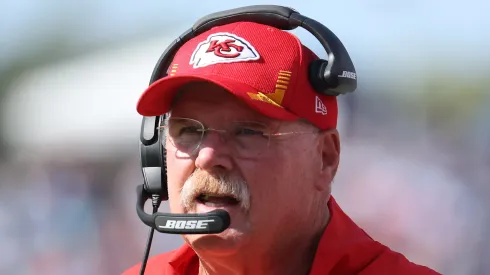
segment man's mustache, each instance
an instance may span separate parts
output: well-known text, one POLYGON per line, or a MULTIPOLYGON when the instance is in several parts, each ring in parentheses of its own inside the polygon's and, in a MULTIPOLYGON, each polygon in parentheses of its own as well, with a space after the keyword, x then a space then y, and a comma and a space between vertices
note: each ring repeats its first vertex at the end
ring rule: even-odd
POLYGON ((194 210, 197 202, 197 198, 202 194, 205 194, 219 196, 230 196, 235 198, 239 203, 240 207, 247 211, 250 209, 250 195, 247 183, 243 178, 236 174, 228 173, 211 174, 201 169, 196 169, 186 181, 181 191, 181 202, 187 212, 194 210))

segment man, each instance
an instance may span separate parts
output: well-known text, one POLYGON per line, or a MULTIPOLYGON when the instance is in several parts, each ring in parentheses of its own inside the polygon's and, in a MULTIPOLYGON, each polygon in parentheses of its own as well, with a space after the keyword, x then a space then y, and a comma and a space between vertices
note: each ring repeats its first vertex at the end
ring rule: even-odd
MULTIPOLYGON (((295 274, 358 274, 363 275, 402 274, 439 274, 426 267, 411 263, 404 256, 373 240, 344 213, 331 195, 331 185, 339 165, 340 141, 337 129, 337 102, 335 97, 320 95, 314 91, 308 81, 308 64, 317 57, 292 34, 269 26, 248 22, 240 22, 213 28, 188 42, 181 47, 171 63, 169 76, 152 84, 141 97, 137 109, 141 115, 151 116, 169 113, 169 117, 161 127, 166 137, 169 203, 172 213, 203 213, 219 208, 229 212, 231 219, 230 227, 220 234, 200 235, 182 235, 186 243, 177 250, 153 257, 148 262, 146 273, 152 275, 173 274, 295 274)), ((140 264, 125 271, 125 275, 139 274, 140 264)))

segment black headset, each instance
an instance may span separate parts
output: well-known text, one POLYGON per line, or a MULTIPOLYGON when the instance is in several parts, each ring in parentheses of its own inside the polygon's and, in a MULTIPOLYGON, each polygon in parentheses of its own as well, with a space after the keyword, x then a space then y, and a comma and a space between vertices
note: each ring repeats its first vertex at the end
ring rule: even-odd
MULTIPOLYGON (((357 87, 357 77, 355 69, 348 52, 335 34, 322 24, 299 13, 293 9, 287 7, 272 5, 256 5, 222 11, 208 15, 200 19, 189 29, 172 42, 160 57, 152 73, 150 84, 166 76, 171 62, 178 49, 189 40, 214 27, 236 22, 253 22, 268 25, 283 30, 291 30, 302 27, 315 36, 328 54, 327 60, 321 59, 314 60, 309 66, 309 82, 316 92, 321 95, 336 96, 353 92, 357 87)), ((137 186, 137 213, 139 217, 151 229, 140 275, 144 272, 151 244, 154 229, 161 232, 175 234, 192 234, 217 233, 226 229, 230 223, 230 218, 227 212, 220 211, 193 215, 157 213, 160 202, 168 199, 166 161, 166 153, 164 143, 165 139, 156 128, 166 118, 167 113, 160 116, 143 117, 140 136, 140 162, 144 180, 144 184, 137 186), (173 223, 193 221, 191 222, 212 221, 207 227, 189 229, 182 227, 178 228, 165 226, 170 219, 173 223), (148 199, 152 199, 153 205, 153 215, 147 214, 144 210, 144 204, 148 199)))
MULTIPOLYGON (((316 92, 323 95, 336 96, 354 91, 357 87, 357 78, 355 68, 347 51, 336 35, 322 24, 299 13, 293 9, 287 7, 272 5, 253 5, 210 14, 198 20, 193 26, 172 42, 161 56, 156 65, 151 76, 150 85, 161 78, 165 77, 175 54, 180 47, 194 37, 214 27, 235 22, 246 21, 269 25, 284 30, 292 30, 298 27, 302 27, 315 36, 328 54, 327 60, 321 59, 314 60, 309 66, 309 81, 316 92)), ((165 158, 166 160, 166 153, 162 143, 162 138, 156 130, 160 122, 167 115, 163 114, 162 116, 144 117, 141 125, 140 146, 141 167, 144 179, 144 190, 150 194, 158 194, 162 200, 168 200, 165 158)))

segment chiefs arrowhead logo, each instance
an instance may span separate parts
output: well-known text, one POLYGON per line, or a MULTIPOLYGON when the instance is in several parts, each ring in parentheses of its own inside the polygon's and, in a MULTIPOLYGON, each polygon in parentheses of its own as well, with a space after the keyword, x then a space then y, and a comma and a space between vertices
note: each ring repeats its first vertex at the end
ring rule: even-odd
POLYGON ((197 68, 219 63, 227 63, 240 62, 254 60, 258 60, 260 57, 256 50, 249 42, 242 38, 233 34, 227 33, 216 33, 210 35, 206 40, 198 44, 191 57, 189 64, 194 66, 192 68, 197 68))

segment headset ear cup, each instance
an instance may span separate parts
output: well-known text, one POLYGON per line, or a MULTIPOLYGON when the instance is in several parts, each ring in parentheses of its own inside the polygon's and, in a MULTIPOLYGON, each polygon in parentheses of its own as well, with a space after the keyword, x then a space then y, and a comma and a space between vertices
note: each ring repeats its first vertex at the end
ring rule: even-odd
MULTIPOLYGON (((166 141, 166 137, 164 133, 164 131, 159 131, 159 142, 160 146, 161 162, 161 174, 162 172, 161 179, 161 192, 160 197, 161 195, 162 200, 168 200, 168 186, 167 169, 167 165, 166 160, 167 162, 166 141)), ((165 116, 162 116, 162 122, 165 118, 165 116)))
POLYGON ((162 148, 162 154, 161 152, 162 159, 162 163, 161 174, 162 172, 161 181, 161 187, 162 185, 161 193, 160 195, 162 200, 168 200, 168 187, 167 168, 166 161, 167 153, 165 148, 162 148))
POLYGON ((309 66, 309 73, 308 71, 310 83, 317 93, 324 95, 331 96, 337 96, 341 94, 334 89, 338 86, 338 78, 336 74, 332 71, 328 73, 326 78, 325 73, 327 70, 328 65, 328 61, 323 59, 317 59, 312 62, 309 66))
POLYGON ((339 95, 337 93, 333 93, 329 90, 331 87, 331 82, 330 78, 325 79, 325 72, 327 69, 328 61, 323 59, 318 59, 311 62, 309 66, 308 74, 310 83, 317 93, 325 95, 335 96, 339 95))

